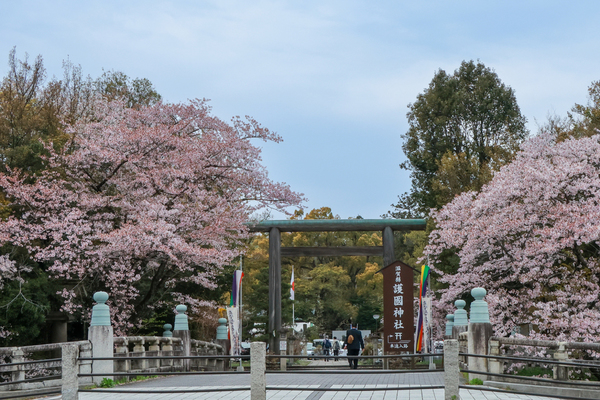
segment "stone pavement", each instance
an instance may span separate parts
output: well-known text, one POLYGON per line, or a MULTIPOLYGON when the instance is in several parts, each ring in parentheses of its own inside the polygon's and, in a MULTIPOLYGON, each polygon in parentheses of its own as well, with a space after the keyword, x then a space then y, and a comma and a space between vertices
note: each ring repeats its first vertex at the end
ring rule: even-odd
MULTIPOLYGON (((327 372, 295 373, 267 373, 267 387, 272 387, 277 389, 267 391, 267 400, 436 400, 444 400, 444 389, 419 389, 418 386, 432 386, 443 385, 443 372, 415 373, 386 373, 382 371, 361 369, 355 371, 349 369, 345 360, 334 362, 312 361, 311 366, 328 365, 327 372), (337 389, 335 391, 289 390, 297 387, 316 389, 321 388, 337 389), (371 389, 384 389, 389 387, 410 387, 410 390, 368 390, 371 389), (366 389, 362 391, 348 391, 352 388, 366 389)), ((177 391, 216 388, 224 389, 250 387, 250 374, 237 375, 195 375, 167 377, 138 382, 113 388, 110 393, 80 393, 79 400, 238 400, 250 400, 250 391, 230 391, 195 393, 183 393, 177 391), (138 391, 153 391, 160 390, 168 393, 118 393, 117 390, 138 391)), ((549 397, 519 395, 460 389, 460 400, 543 400, 549 397)))

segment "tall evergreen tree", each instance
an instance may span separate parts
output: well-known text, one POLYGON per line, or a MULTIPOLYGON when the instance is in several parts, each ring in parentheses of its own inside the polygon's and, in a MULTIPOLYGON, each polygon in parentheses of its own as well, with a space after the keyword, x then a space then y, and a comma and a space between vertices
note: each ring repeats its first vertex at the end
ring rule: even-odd
POLYGON ((431 208, 439 209, 456 195, 466 190, 478 189, 492 177, 490 172, 509 161, 528 134, 525 124, 526 120, 521 114, 513 90, 501 82, 496 73, 479 62, 465 61, 451 76, 441 69, 437 72, 426 90, 410 105, 408 114, 409 130, 403 136, 403 151, 408 159, 399 166, 411 172, 412 186, 410 192, 401 196, 390 215, 396 217, 425 216, 431 208), (455 179, 448 180, 448 173, 452 175, 457 171, 465 171, 455 179))

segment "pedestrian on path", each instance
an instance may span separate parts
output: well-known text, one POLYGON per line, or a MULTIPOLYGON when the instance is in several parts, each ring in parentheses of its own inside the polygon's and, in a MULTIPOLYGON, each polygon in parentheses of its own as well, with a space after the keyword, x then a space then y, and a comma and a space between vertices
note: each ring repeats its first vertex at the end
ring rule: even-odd
POLYGON ((325 360, 323 361, 327 362, 329 361, 328 358, 330 355, 330 351, 332 347, 331 341, 329 340, 327 334, 323 343, 323 353, 325 356, 325 360))
POLYGON ((346 339, 344 343, 344 348, 348 348, 348 359, 349 365, 351 369, 357 369, 358 361, 358 357, 360 350, 364 350, 364 342, 362 337, 362 333, 357 329, 351 327, 350 325, 350 329, 346 331, 346 339), (356 357, 350 357, 354 355, 356 357))
POLYGON ((337 337, 333 337, 333 347, 334 361, 338 361, 339 354, 340 348, 341 347, 339 341, 338 339, 337 341, 337 337))

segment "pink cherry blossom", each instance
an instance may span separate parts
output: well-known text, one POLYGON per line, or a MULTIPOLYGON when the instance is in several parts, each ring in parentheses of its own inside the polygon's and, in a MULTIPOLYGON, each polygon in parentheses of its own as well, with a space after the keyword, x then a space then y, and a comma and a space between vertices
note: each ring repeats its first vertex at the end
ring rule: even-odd
MULTIPOLYGON (((165 301, 186 301, 193 311, 206 303, 188 293, 176 293, 177 282, 188 282, 207 288, 215 288, 215 277, 242 252, 242 241, 249 235, 244 224, 252 214, 266 208, 282 210, 301 203, 304 199, 285 184, 272 182, 261 162, 260 149, 251 143, 252 139, 279 142, 281 138, 250 118, 233 118, 229 124, 211 115, 210 108, 204 100, 194 100, 186 104, 158 104, 137 110, 126 108, 122 102, 99 102, 92 117, 69 128, 72 139, 60 153, 49 148, 48 168, 33 183, 17 170, 0 175, 0 186, 19 213, 0 223, 0 238, 3 242, 26 248, 34 260, 45 265, 50 276, 69 283, 62 292, 65 311, 87 313, 92 291, 100 289, 109 291, 112 316, 118 332, 123 332, 135 325, 157 305, 165 301)), ((0 262, 3 277, 10 269, 10 261, 0 262)))
POLYGON ((440 266, 440 256, 445 249, 455 251, 460 258, 460 267, 456 275, 442 274, 441 281, 450 286, 442 294, 439 305, 439 317, 453 311, 453 301, 478 286, 486 288, 491 320, 497 335, 508 335, 519 324, 531 324, 537 329, 533 337, 579 341, 598 341, 600 336, 600 268, 599 264, 600 240, 600 135, 556 143, 555 137, 549 134, 542 134, 525 143, 514 161, 500 170, 489 184, 478 193, 463 193, 439 211, 431 213, 438 227, 430 234, 430 242, 425 251, 434 265, 440 266))

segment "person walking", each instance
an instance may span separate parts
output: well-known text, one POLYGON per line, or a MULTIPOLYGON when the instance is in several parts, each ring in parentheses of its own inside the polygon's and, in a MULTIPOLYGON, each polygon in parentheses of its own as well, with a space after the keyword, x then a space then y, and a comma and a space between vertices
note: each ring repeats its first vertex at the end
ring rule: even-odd
POLYGON ((327 334, 323 343, 323 353, 325 356, 325 360, 323 361, 327 362, 329 361, 328 358, 330 354, 330 351, 332 347, 331 341, 329 340, 327 334))
POLYGON ((333 337, 333 347, 334 361, 338 361, 340 347, 341 347, 339 342, 337 339, 337 337, 333 337))
POLYGON ((358 358, 355 356, 358 356, 360 351, 364 349, 364 343, 361 332, 357 329, 350 326, 350 329, 346 331, 346 338, 344 344, 344 348, 348 348, 348 353, 347 351, 349 365, 351 369, 357 369, 358 362, 358 358))

